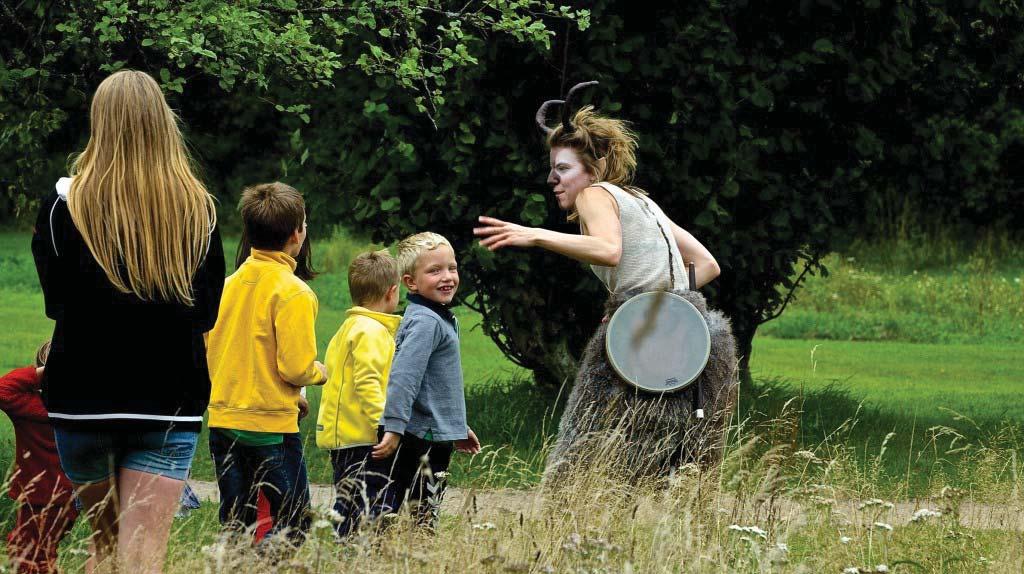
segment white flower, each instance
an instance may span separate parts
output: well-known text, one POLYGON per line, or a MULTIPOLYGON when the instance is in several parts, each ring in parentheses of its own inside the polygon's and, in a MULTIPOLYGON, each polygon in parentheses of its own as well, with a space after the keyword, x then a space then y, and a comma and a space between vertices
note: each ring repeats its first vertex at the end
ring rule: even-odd
POLYGON ((848 567, 843 570, 843 574, 860 574, 861 570, 857 567, 848 567))
POLYGON ((340 523, 344 521, 344 517, 340 513, 333 509, 331 509, 327 512, 327 516, 329 520, 335 523, 340 523))
POLYGON ((873 526, 874 528, 878 528, 887 530, 887 531, 891 532, 893 531, 893 527, 889 524, 881 522, 875 522, 873 526))
POLYGON ((852 538, 847 536, 841 536, 839 540, 841 544, 849 544, 852 540, 852 538))
POLYGON ((750 534, 754 534, 758 536, 763 539, 767 539, 767 532, 760 528, 756 526, 738 526, 740 525, 729 525, 728 529, 734 531, 742 533, 750 534))
POLYGON ((323 519, 321 519, 314 522, 313 527, 314 530, 329 529, 333 526, 331 521, 323 519))
POLYGON ((890 509, 894 508, 893 503, 884 501, 876 498, 877 499, 870 499, 863 502, 858 506, 859 511, 864 509, 877 506, 877 507, 881 507, 886 509, 890 509))
POLYGON ((884 564, 878 564, 875 568, 875 572, 878 573, 886 573, 890 572, 889 568, 884 564))
POLYGON ((66 551, 68 554, 76 556, 89 556, 90 552, 86 549, 80 548, 72 548, 66 551))
POLYGON ((785 552, 784 553, 789 551, 788 545, 784 543, 776 543, 775 548, 781 552, 785 552))
POLYGON ((911 518, 911 522, 923 522, 929 518, 938 517, 942 517, 942 512, 925 508, 923 508, 916 511, 911 518))
POLYGON ((492 530, 496 528, 495 524, 488 522, 484 522, 486 523, 475 524, 471 525, 474 530, 492 530))

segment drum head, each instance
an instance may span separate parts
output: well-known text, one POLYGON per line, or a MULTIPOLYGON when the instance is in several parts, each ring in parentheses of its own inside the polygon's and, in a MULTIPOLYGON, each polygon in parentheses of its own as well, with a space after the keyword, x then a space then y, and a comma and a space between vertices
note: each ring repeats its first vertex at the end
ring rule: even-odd
POLYGON ((631 298, 616 310, 608 325, 606 339, 606 350, 610 364, 623 380, 641 389, 652 392, 670 392, 684 389, 698 377, 706 366, 710 353, 711 346, 709 329, 700 312, 684 298, 669 292, 647 292, 631 298))

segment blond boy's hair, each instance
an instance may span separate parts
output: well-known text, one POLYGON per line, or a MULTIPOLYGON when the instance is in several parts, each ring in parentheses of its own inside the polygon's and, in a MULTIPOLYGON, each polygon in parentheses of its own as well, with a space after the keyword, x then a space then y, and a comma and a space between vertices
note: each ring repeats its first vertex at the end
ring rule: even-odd
POLYGON ((445 245, 454 250, 451 244, 446 238, 439 234, 431 232, 422 232, 410 236, 404 239, 398 244, 397 251, 397 261, 402 275, 414 275, 416 263, 420 255, 425 252, 436 249, 441 245, 445 245))
POLYGON ((398 262, 385 250, 360 253, 349 265, 348 274, 349 293, 354 304, 362 306, 366 304, 381 300, 388 292, 390 288, 397 285, 400 279, 398 262))

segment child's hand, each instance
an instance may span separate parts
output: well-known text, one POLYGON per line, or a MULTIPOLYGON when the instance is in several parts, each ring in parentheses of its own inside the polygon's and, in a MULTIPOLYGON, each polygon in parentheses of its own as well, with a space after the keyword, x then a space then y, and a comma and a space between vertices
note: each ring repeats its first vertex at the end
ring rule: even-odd
POLYGON ((300 395, 298 402, 298 408, 299 410, 298 417, 300 420, 308 415, 309 411, 309 402, 305 397, 300 395))
POLYGON ((315 366, 321 374, 322 378, 321 385, 327 382, 328 376, 328 372, 325 365, 319 361, 315 361, 315 366))
POLYGON ((376 460, 386 459, 392 456, 399 446, 400 440, 400 435, 393 432, 385 432, 385 433, 381 442, 373 447, 371 457, 376 460))
POLYGON ((455 447, 458 452, 469 454, 476 454, 480 452, 481 446, 478 438, 472 429, 468 429, 468 438, 455 441, 455 447))

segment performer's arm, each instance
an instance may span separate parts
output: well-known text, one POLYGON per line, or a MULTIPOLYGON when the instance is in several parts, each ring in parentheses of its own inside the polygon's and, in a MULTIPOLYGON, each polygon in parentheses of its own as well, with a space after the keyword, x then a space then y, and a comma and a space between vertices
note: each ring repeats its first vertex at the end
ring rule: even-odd
POLYGON ((574 203, 586 234, 582 235, 561 233, 541 228, 526 227, 485 216, 479 217, 479 222, 487 226, 474 228, 474 234, 482 238, 480 244, 492 251, 505 247, 539 247, 590 264, 613 267, 618 265, 622 251, 622 234, 615 200, 607 191, 597 187, 588 187, 581 192, 574 203))
POLYGON ((720 275, 721 271, 717 262, 708 249, 691 234, 672 221, 672 233, 684 262, 693 262, 695 267, 696 284, 699 288, 709 283, 720 275))

